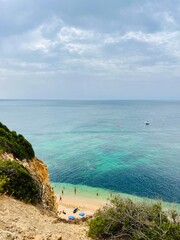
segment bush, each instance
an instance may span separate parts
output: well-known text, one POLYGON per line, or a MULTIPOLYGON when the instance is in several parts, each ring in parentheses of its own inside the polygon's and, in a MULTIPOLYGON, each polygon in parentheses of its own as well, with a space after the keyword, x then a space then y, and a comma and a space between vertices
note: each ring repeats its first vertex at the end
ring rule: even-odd
POLYGON ((150 205, 146 203, 134 203, 129 199, 125 199, 118 197, 111 200, 111 204, 96 212, 94 219, 91 220, 89 224, 89 236, 95 239, 117 239, 140 240, 180 240, 180 224, 177 219, 177 212, 172 212, 168 213, 168 217, 162 209, 161 203, 157 202, 156 204, 150 205))
POLYGON ((15 131, 11 131, 4 125, 0 122, 0 150, 3 152, 12 153, 14 156, 15 157, 21 160, 24 159, 31 160, 35 155, 34 151, 31 144, 20 134, 18 135, 15 131))
POLYGON ((10 179, 5 176, 0 175, 0 193, 6 192, 4 190, 5 186, 9 180, 10 179))
POLYGON ((13 195, 15 198, 28 202, 35 204, 41 201, 40 189, 38 185, 32 177, 24 167, 18 163, 14 161, 6 160, 0 160, 0 193, 5 193, 9 195, 13 195))

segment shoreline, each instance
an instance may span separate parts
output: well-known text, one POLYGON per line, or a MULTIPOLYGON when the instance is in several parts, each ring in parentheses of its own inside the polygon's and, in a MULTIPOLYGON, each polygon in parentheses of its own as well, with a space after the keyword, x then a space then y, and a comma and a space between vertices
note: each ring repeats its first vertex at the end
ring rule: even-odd
POLYGON ((58 215, 62 218, 66 219, 67 221, 69 216, 73 216, 77 219, 79 219, 82 217, 78 214, 82 213, 86 217, 91 217, 98 209, 103 207, 103 206, 109 202, 107 202, 104 201, 96 199, 89 201, 87 201, 87 199, 81 197, 75 196, 72 197, 68 196, 63 196, 62 200, 58 200, 57 198, 58 208, 58 215), (77 208, 77 212, 76 213, 72 212, 77 208))
MULTIPOLYGON (((144 198, 135 196, 112 191, 104 189, 91 187, 83 185, 76 185, 65 183, 57 183, 51 182, 51 185, 53 188, 57 198, 59 216, 64 219, 68 220, 68 216, 73 216, 76 218, 81 218, 78 213, 82 212, 85 213, 85 216, 91 216, 100 208, 101 208, 107 204, 109 204, 111 198, 115 196, 119 196, 127 198, 129 198, 134 201, 139 202, 145 201, 149 203, 154 203, 158 201, 159 200, 154 199, 144 198), (77 213, 74 214, 73 211, 75 208, 79 208, 78 209, 77 213)), ((165 210, 174 209, 178 212, 180 213, 180 204, 175 203, 163 202, 162 200, 162 205, 164 209, 165 210)))
POLYGON ((110 197, 110 194, 104 195, 99 189, 94 188, 89 191, 89 187, 84 186, 79 187, 79 185, 75 185, 64 183, 52 183, 51 181, 51 186, 52 186, 55 192, 57 198, 59 217, 68 220, 68 216, 73 216, 77 219, 81 219, 80 213, 84 213, 85 215, 83 216, 93 216, 93 215, 98 209, 103 207, 104 206, 109 203, 108 196, 110 197), (78 211, 75 213, 73 213, 74 208, 78 208, 78 211))

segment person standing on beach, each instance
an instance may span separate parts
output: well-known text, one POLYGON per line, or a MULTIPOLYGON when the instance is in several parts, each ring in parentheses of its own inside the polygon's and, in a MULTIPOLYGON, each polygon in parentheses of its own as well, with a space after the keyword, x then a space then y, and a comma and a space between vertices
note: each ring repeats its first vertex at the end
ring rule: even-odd
POLYGON ((74 189, 74 193, 76 194, 76 186, 74 189))
POLYGON ((62 189, 62 194, 63 196, 64 192, 62 189))

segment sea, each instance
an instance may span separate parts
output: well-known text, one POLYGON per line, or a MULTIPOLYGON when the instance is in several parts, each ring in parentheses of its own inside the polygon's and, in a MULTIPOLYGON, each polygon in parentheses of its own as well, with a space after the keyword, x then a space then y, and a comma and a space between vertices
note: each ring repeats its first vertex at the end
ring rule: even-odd
POLYGON ((30 141, 35 151, 37 157, 41 159, 47 164, 49 171, 50 179, 53 184, 60 183, 83 188, 109 191, 141 197, 156 199, 160 199, 167 202, 180 203, 180 101, 136 101, 132 100, 108 101, 81 101, 59 100, 0 100, 0 121, 9 127, 10 129, 22 134, 30 141), (146 121, 149 121, 150 125, 146 125, 146 121))

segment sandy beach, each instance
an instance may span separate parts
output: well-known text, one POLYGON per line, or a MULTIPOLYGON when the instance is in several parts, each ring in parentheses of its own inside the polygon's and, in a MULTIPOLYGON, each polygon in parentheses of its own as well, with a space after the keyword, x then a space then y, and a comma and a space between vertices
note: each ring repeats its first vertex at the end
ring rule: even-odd
POLYGON ((112 195, 113 194, 108 191, 104 191, 106 190, 96 188, 92 188, 85 186, 76 186, 71 184, 67 184, 53 183, 52 185, 54 189, 57 199, 59 215, 60 217, 68 220, 68 216, 73 216, 76 218, 81 218, 80 213, 84 213, 85 215, 83 216, 92 216, 95 212, 97 209, 101 208, 107 204, 112 195), (75 213, 73 213, 74 208, 78 208, 78 211, 75 213))
POLYGON ((74 216, 77 220, 77 218, 81 218, 83 217, 78 214, 84 213, 82 214, 86 214, 83 216, 92 216, 95 212, 98 209, 102 207, 108 203, 108 200, 102 199, 97 196, 92 199, 85 196, 78 196, 78 194, 69 194, 67 195, 64 193, 60 201, 60 196, 57 196, 58 209, 59 215, 60 217, 65 219, 68 220, 69 216, 74 216), (77 212, 75 213, 73 213, 74 209, 75 209, 78 208, 77 212))
MULTIPOLYGON (((141 198, 136 196, 114 192, 109 191, 105 189, 95 188, 87 186, 80 185, 76 185, 64 183, 51 183, 52 186, 55 192, 57 199, 59 215, 62 218, 68 220, 69 215, 70 216, 74 216, 77 220, 77 218, 81 218, 80 213, 84 213, 86 217, 87 216, 92 216, 95 212, 97 209, 101 208, 107 204, 109 203, 110 199, 114 196, 128 197, 134 201, 146 201, 149 203, 154 203, 157 201, 153 199, 143 198, 141 198), (78 211, 75 213, 73 213, 74 208, 78 208, 78 211)), ((180 205, 178 204, 172 203, 162 202, 164 210, 170 209, 174 209, 179 212, 180 212, 180 205)))

